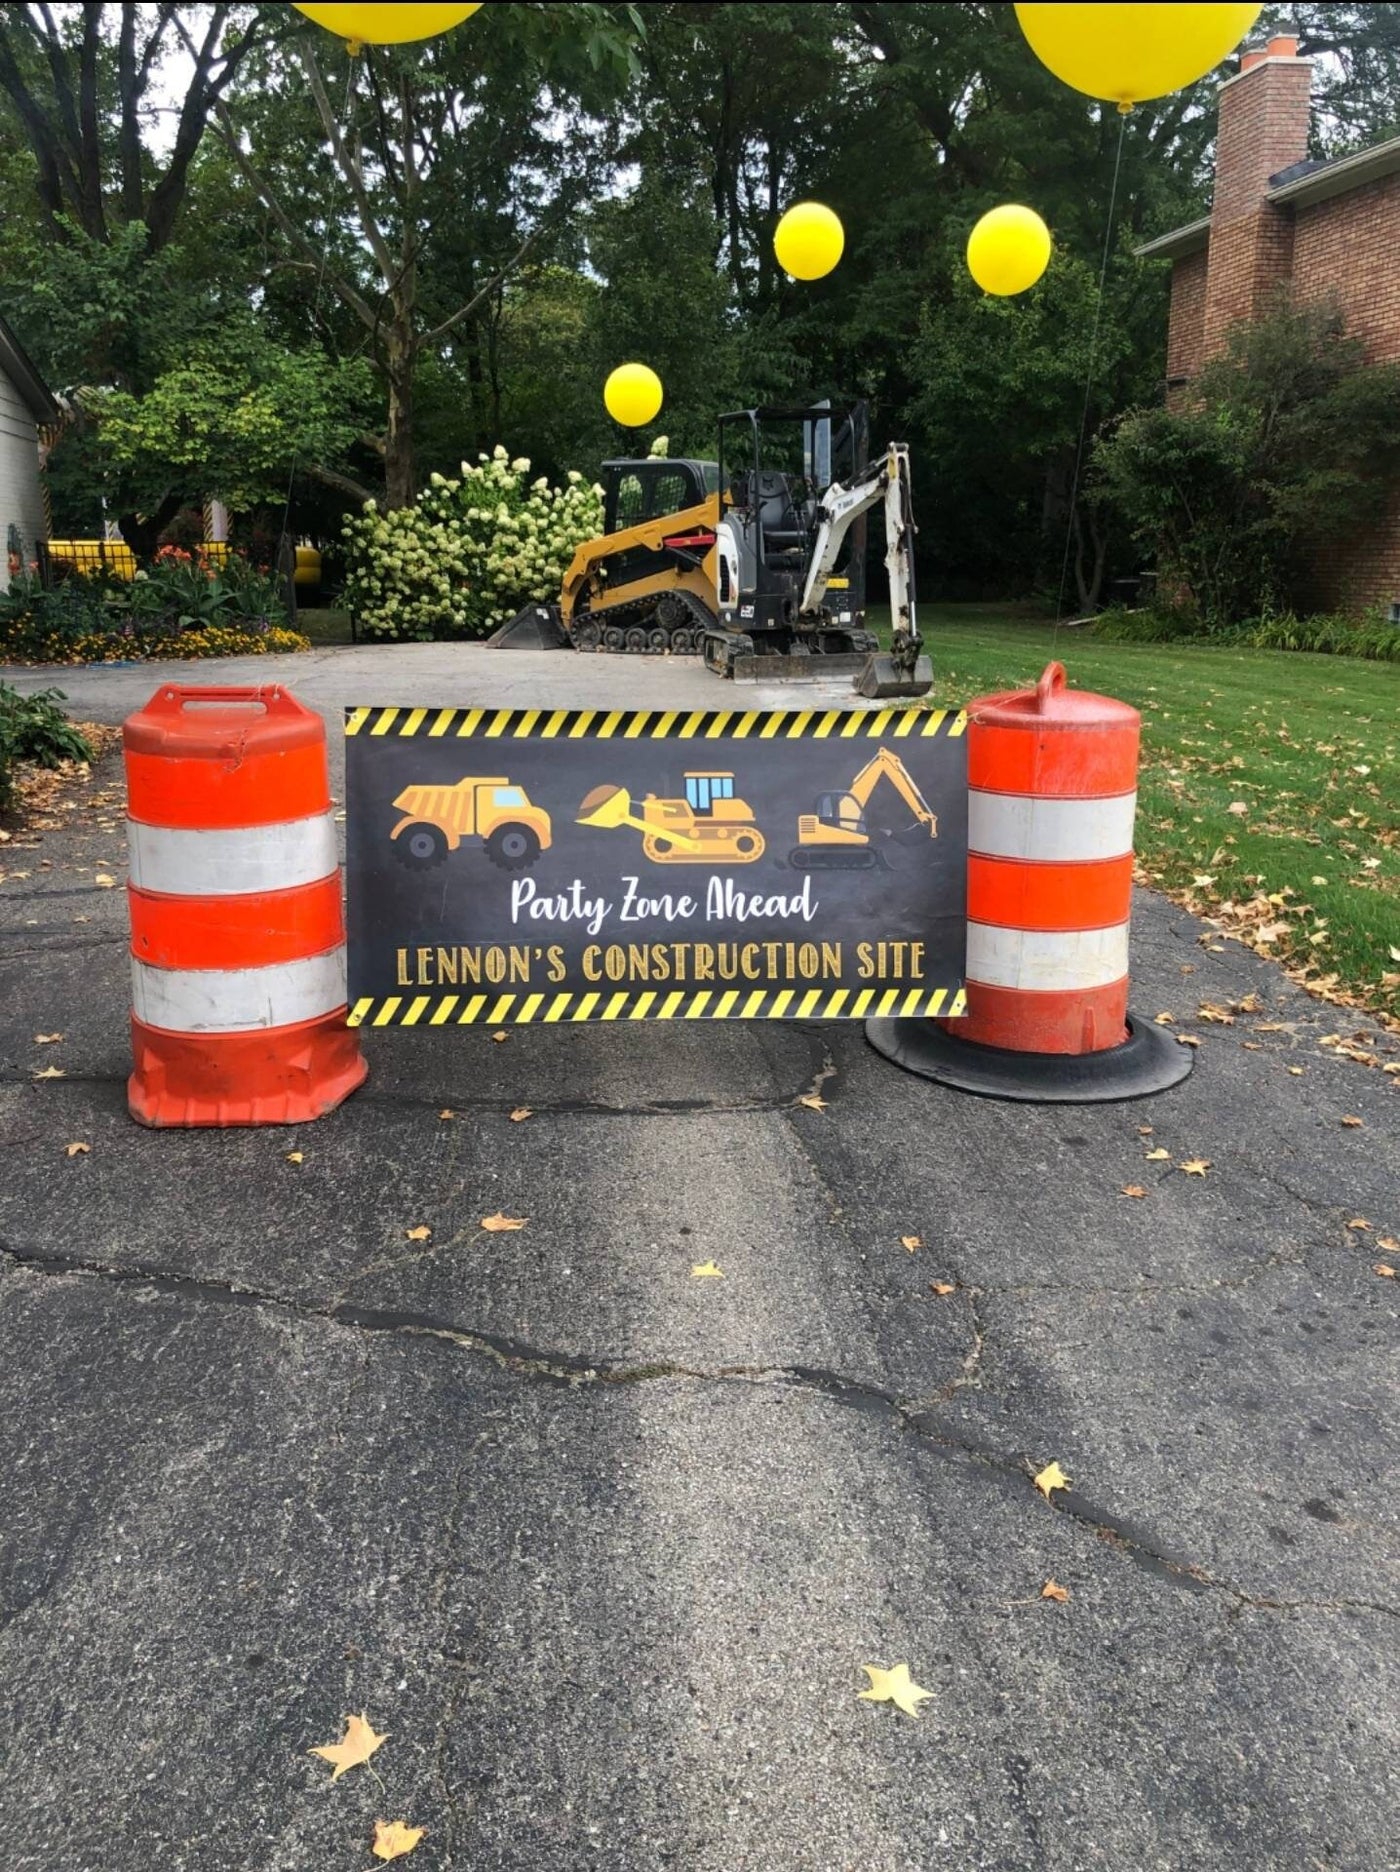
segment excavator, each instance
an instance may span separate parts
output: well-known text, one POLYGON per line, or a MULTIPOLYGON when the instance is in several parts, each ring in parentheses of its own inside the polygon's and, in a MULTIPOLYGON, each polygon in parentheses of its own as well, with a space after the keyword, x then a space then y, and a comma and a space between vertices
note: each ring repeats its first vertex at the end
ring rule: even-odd
POLYGON ((932 670, 917 630, 909 451, 897 442, 869 462, 867 407, 858 401, 841 413, 829 405, 753 408, 720 417, 718 459, 618 459, 604 463, 605 534, 578 547, 555 604, 529 604, 489 640, 491 647, 701 655, 714 674, 743 681, 850 673, 857 693, 869 698, 918 697, 932 686, 932 670), (865 624, 864 517, 878 504, 884 509, 893 645, 887 654, 865 624))
POLYGON ((871 842, 866 809, 877 786, 885 779, 891 783, 920 824, 926 825, 930 837, 937 837, 937 820, 897 754, 882 745, 855 777, 847 791, 820 794, 814 813, 798 816, 798 846, 789 853, 794 868, 805 870, 838 870, 885 867, 884 856, 871 842))

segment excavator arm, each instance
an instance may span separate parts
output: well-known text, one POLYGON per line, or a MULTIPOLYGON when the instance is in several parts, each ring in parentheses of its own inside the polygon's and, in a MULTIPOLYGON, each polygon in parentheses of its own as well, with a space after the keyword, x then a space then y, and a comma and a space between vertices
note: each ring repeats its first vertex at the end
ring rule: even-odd
POLYGON ((822 496, 818 527, 800 606, 801 613, 808 616, 820 610, 844 539, 853 521, 883 500, 885 518, 886 560, 893 631, 890 656, 873 656, 857 686, 867 696, 920 693, 929 686, 913 687, 922 645, 916 622, 914 536, 908 447, 892 442, 883 457, 853 478, 849 485, 834 482, 822 496))
POLYGON ((936 818, 900 759, 887 747, 882 746, 854 778, 848 790, 848 796, 854 799, 863 813, 877 785, 885 778, 892 784, 918 821, 928 826, 931 836, 936 836, 937 828, 936 818))

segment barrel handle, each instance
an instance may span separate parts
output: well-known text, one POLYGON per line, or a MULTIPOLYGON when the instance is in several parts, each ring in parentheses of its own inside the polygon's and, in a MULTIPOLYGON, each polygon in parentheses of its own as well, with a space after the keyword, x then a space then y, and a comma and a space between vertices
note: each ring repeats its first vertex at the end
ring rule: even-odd
POLYGON ((279 684, 265 685, 230 685, 224 686, 168 685, 159 690, 146 705, 147 712, 178 714, 189 702, 222 703, 234 706, 243 705, 258 706, 268 713, 278 711, 304 713, 303 705, 279 684))
POLYGON ((1046 712, 1053 697, 1063 691, 1066 685, 1066 672, 1062 663, 1052 660, 1043 671, 1036 686, 1036 700, 1037 712, 1042 714, 1046 712))

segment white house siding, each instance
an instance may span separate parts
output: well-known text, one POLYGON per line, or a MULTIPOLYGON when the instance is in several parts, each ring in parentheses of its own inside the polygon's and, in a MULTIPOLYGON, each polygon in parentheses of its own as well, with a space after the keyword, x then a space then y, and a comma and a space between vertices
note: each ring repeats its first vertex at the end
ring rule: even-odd
POLYGON ((36 426, 29 408, 4 371, 0 369, 0 590, 7 589, 11 525, 18 530, 26 562, 35 558, 35 543, 45 535, 36 426))

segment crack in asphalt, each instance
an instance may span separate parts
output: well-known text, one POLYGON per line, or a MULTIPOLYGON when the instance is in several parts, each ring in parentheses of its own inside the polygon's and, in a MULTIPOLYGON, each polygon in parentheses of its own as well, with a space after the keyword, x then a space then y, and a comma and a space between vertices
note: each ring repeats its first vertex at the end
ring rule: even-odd
MULTIPOLYGON (((568 1389, 634 1385, 661 1380, 739 1384, 795 1393, 804 1391, 878 1419, 943 1457, 1029 1488, 1036 1468, 1029 1456, 995 1449, 948 1433, 927 1408, 873 1384, 824 1367, 748 1365, 693 1366, 670 1360, 613 1363, 555 1349, 550 1350, 410 1312, 348 1306, 320 1309, 265 1291, 158 1270, 83 1262, 0 1245, 0 1260, 19 1270, 51 1278, 97 1279, 111 1285, 137 1287, 183 1299, 277 1311, 359 1332, 436 1341, 487 1359, 503 1372, 568 1389)), ((1400 1607, 1354 1599, 1285 1599, 1249 1592, 1180 1555, 1165 1552, 1145 1529, 1067 1492, 1047 1501, 1047 1509, 1069 1517, 1148 1574, 1192 1592, 1219 1594, 1232 1602, 1235 1611, 1375 1613, 1400 1620, 1400 1607)), ((962 1372, 939 1397, 944 1401, 965 1384, 974 1383, 986 1332, 974 1322, 975 1343, 962 1372)))

